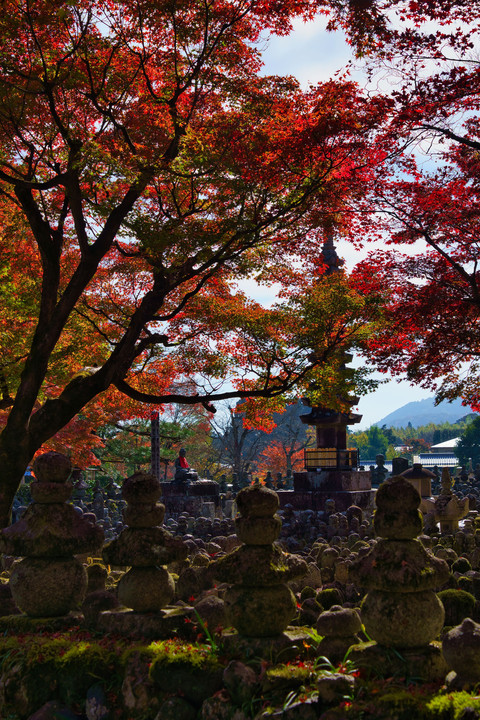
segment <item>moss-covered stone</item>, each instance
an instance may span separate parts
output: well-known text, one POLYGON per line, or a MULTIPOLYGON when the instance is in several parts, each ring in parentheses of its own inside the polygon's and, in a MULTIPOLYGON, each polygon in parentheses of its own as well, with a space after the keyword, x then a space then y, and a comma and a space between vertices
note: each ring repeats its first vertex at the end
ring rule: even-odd
POLYGON ((230 623, 243 635, 250 637, 265 637, 277 635, 284 631, 295 615, 296 611, 296 600, 288 585, 281 584, 268 587, 247 587, 240 585, 235 585, 229 588, 225 595, 225 609, 230 623))
POLYGON ((398 540, 415 538, 422 530, 423 526, 423 518, 421 512, 418 510, 399 511, 398 509, 390 511, 377 510, 374 515, 374 527, 376 534, 383 538, 393 538, 398 540))
POLYGON ((154 504, 160 498, 162 493, 160 481, 154 475, 141 472, 137 472, 125 480, 122 486, 122 497, 127 503, 138 504, 143 504, 147 503, 154 504))
POLYGON ((181 646, 168 642, 162 643, 152 643, 154 656, 150 669, 150 677, 161 690, 171 693, 180 694, 188 700, 198 706, 207 698, 222 688, 222 678, 224 667, 213 655, 195 646, 181 646))
POLYGON ((435 589, 447 582, 449 575, 449 568, 445 561, 436 557, 417 539, 405 540, 391 540, 381 539, 376 543, 374 551, 354 562, 350 570, 351 577, 361 586, 365 586, 373 590, 383 590, 389 592, 409 593, 435 589))
POLYGON ((155 565, 166 565, 173 561, 186 558, 189 550, 180 539, 173 537, 166 529, 159 527, 149 527, 147 528, 127 528, 115 539, 105 545, 102 554, 105 563, 116 566, 132 566, 145 567, 155 565))
POLYGON ((362 624, 358 612, 353 608, 344 608, 339 605, 333 605, 329 610, 320 614, 317 621, 316 628, 320 635, 329 636, 338 636, 340 637, 353 636, 360 632, 362 624))
POLYGON ((281 529, 282 524, 280 516, 276 515, 272 517, 236 517, 235 524, 236 534, 241 541, 249 545, 268 545, 274 542, 278 539, 281 529))
POLYGON ((175 591, 175 587, 172 577, 164 567, 133 567, 122 577, 118 585, 118 601, 126 607, 132 608, 137 612, 158 612, 172 601, 175 591))
POLYGON ((87 575, 84 566, 75 558, 62 558, 55 560, 51 558, 25 558, 16 565, 11 573, 10 584, 13 597, 20 610, 34 617, 49 617, 65 615, 71 610, 80 607, 84 599, 87 587, 87 575))
POLYGON ((88 632, 76 629, 71 632, 37 635, 27 635, 0 637, 0 717, 10 720, 25 720, 47 702, 54 699, 79 712, 83 710, 88 689, 98 683, 107 689, 116 717, 122 720, 153 720, 157 710, 163 700, 177 693, 195 704, 197 709, 206 697, 214 694, 222 686, 222 674, 225 663, 219 661, 210 647, 171 640, 146 644, 132 643, 114 636, 106 635, 95 642, 88 632))
POLYGON ((29 506, 20 520, 7 528, 3 529, 0 534, 0 552, 10 555, 32 557, 63 557, 90 552, 94 552, 100 549, 104 538, 102 529, 88 522, 74 510, 73 505, 58 502, 53 504, 42 504, 34 503, 29 506))
POLYGON ((88 688, 96 681, 110 682, 112 675, 118 674, 117 658, 115 653, 112 649, 103 647, 96 642, 84 641, 71 644, 66 651, 57 657, 54 662, 57 673, 57 680, 59 693, 63 700, 70 705, 82 704, 86 695, 88 688))
POLYGON ((376 507, 388 513, 400 510, 405 511, 416 511, 419 507, 421 502, 421 498, 418 492, 409 481, 400 476, 395 476, 380 485, 376 493, 375 500, 376 507))
POLYGON ((325 610, 329 610, 332 606, 337 605, 342 605, 344 599, 342 594, 340 590, 336 588, 325 588, 316 592, 316 600, 325 610))
POLYGON ((123 519, 125 524, 133 528, 141 528, 158 526, 162 524, 165 516, 165 506, 160 503, 153 504, 147 503, 129 504, 123 511, 123 519))
POLYGON ((469 618, 465 618, 461 624, 444 635, 442 642, 442 648, 443 654, 448 665, 456 674, 455 680, 461 683, 471 683, 475 684, 480 682, 480 625, 469 618))
POLYGON ((70 458, 63 454, 52 451, 50 451, 38 456, 33 463, 33 470, 38 482, 46 482, 65 483, 68 479, 72 471, 72 466, 70 458))
POLYGON ((45 703, 54 697, 71 706, 82 706, 85 700, 85 693, 92 684, 100 679, 111 681, 118 671, 115 648, 100 645, 89 639, 82 640, 67 633, 56 633, 56 636, 37 635, 0 638, 0 665, 1 669, 0 684, 4 691, 0 695, 0 717, 9 717, 10 709, 18 714, 11 717, 26 718, 45 703))
POLYGON ((291 555, 285 552, 277 545, 256 546, 250 545, 243 545, 227 555, 215 561, 213 571, 215 577, 224 582, 231 583, 238 583, 244 586, 255 587, 262 587, 287 582, 301 576, 307 572, 307 565, 304 559, 295 555, 291 555))
POLYGON ((242 489, 238 494, 236 498, 237 507, 242 517, 260 517, 264 518, 273 517, 279 508, 279 498, 276 492, 268 488, 260 486, 251 486, 242 489))
POLYGON ((467 708, 471 708, 471 713, 467 716, 474 719, 475 715, 472 713, 477 713, 477 717, 480 716, 480 697, 474 696, 467 692, 451 692, 445 695, 438 695, 427 702, 426 707, 428 713, 428 717, 440 720, 448 719, 449 720, 461 720, 467 708))
POLYGON ((302 686, 305 687, 310 683, 314 682, 315 675, 310 666, 303 665, 299 666, 294 664, 279 664, 267 669, 261 680, 261 694, 276 703, 283 704, 285 697, 293 691, 298 691, 302 686))
POLYGON ((446 589, 437 594, 442 603, 445 610, 445 626, 455 626, 459 624, 466 618, 472 616, 475 606, 475 597, 471 594, 463 590, 457 589, 446 589))
POLYGON ((366 632, 379 643, 387 647, 410 648, 422 646, 439 637, 440 632, 443 626, 444 613, 442 604, 436 594, 432 591, 426 591, 414 593, 401 593, 377 591, 368 592, 362 603, 361 616, 366 632))
POLYGON ((308 598, 316 598, 317 591, 312 587, 310 586, 306 586, 301 590, 300 595, 300 600, 303 601, 308 598))
POLYGON ((452 572, 465 573, 472 570, 471 562, 465 557, 461 556, 456 559, 452 564, 451 568, 452 572))
POLYGON ((394 720, 412 720, 413 717, 416 720, 425 720, 428 716, 424 706, 423 698, 419 697, 406 689, 400 688, 395 688, 387 692, 381 693, 376 699, 376 703, 380 716, 394 720))
POLYGON ((413 679, 417 682, 421 681, 426 683, 443 681, 447 671, 447 666, 442 654, 440 642, 434 641, 422 647, 398 649, 384 647, 374 642, 365 642, 352 646, 349 653, 349 658, 366 675, 372 678, 396 678, 413 679))

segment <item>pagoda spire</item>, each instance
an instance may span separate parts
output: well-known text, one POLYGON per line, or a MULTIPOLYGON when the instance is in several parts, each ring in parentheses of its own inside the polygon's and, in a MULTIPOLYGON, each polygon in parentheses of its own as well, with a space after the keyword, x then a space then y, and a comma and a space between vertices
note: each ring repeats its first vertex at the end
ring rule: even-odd
POLYGON ((332 231, 327 231, 322 249, 323 260, 326 266, 326 274, 329 275, 341 271, 341 269, 344 264, 344 260, 339 257, 336 251, 332 231))

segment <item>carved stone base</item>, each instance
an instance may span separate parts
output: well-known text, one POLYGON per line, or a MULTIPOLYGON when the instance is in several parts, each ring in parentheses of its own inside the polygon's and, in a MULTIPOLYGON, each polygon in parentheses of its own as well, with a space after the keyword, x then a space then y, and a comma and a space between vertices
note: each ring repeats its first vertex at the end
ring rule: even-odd
POLYGON ((253 657, 272 658, 274 662, 283 663, 298 657, 307 658, 315 656, 315 650, 312 644, 311 637, 303 628, 289 627, 282 633, 275 636, 259 638, 245 637, 232 630, 223 631, 221 638, 221 642, 227 653, 233 654, 237 657, 253 657))
POLYGON ((425 646, 416 648, 408 648, 399 650, 382 646, 374 642, 361 643, 351 646, 349 659, 368 672, 385 677, 398 677, 419 679, 423 682, 434 682, 444 678, 448 670, 446 663, 443 657, 440 642, 434 641, 425 646))
POLYGON ((176 636, 184 637, 188 634, 188 630, 197 619, 192 607, 172 607, 164 608, 160 613, 140 613, 129 610, 106 611, 99 614, 96 629, 133 638, 157 639, 161 640, 176 636))
POLYGON ((335 502, 335 507, 337 511, 345 511, 349 506, 355 505, 365 510, 373 511, 374 507, 375 490, 369 489, 370 490, 352 491, 315 490, 309 491, 288 491, 280 490, 278 493, 280 500, 280 507, 283 508, 287 504, 291 504, 295 510, 304 510, 308 509, 316 511, 324 511, 326 500, 333 499, 335 502))

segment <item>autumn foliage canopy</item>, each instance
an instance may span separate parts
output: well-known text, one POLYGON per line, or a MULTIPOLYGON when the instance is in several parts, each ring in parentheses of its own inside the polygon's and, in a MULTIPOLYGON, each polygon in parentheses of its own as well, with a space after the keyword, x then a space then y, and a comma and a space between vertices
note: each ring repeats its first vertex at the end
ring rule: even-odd
POLYGON ((402 373, 447 397, 460 394, 475 407, 480 406, 478 320, 480 301, 478 282, 478 66, 474 54, 480 15, 478 4, 458 1, 340 0, 217 0, 209 2, 166 0, 5 0, 0 18, 0 272, 2 276, 0 332, 1 459, 0 524, 5 523, 12 497, 27 465, 40 447, 78 448, 81 436, 84 451, 98 442, 94 427, 108 420, 126 418, 172 402, 204 406, 211 412, 215 399, 248 398, 245 408, 252 422, 260 422, 286 396, 305 391, 328 405, 339 403, 351 384, 362 390, 362 373, 353 378, 342 373, 343 347, 365 347, 383 369, 402 373), (288 34, 294 16, 310 20, 320 11, 328 15, 330 28, 342 26, 359 56, 368 62, 374 86, 365 93, 346 75, 303 90, 294 78, 262 76, 260 46, 265 33, 288 34), (323 242, 334 233, 358 245, 381 238, 388 250, 369 256, 351 275, 324 272, 323 242), (272 301, 266 308, 247 294, 252 279, 272 289, 272 301))
POLYGON ((438 400, 460 397, 475 410, 480 412, 480 270, 479 266, 480 208, 480 67, 478 59, 480 4, 454 0, 426 2, 370 2, 369 19, 357 14, 357 24, 342 3, 336 20, 350 30, 358 53, 366 59, 373 83, 386 91, 391 106, 381 132, 390 142, 390 153, 371 175, 360 205, 357 228, 352 237, 369 241, 381 238, 387 246, 369 254, 356 270, 356 287, 366 293, 382 291, 385 303, 385 325, 370 341, 370 354, 383 370, 396 374, 406 373, 410 380, 436 393, 438 400))
POLYGON ((2 300, 0 382, 2 405, 0 513, 3 517, 26 466, 40 447, 71 445, 67 433, 86 436, 106 416, 119 418, 170 402, 197 404, 230 397, 275 398, 313 381, 334 401, 337 396, 336 373, 343 343, 363 343, 370 313, 369 301, 338 277, 325 282, 321 251, 327 232, 347 230, 349 219, 341 214, 346 201, 360 195, 362 178, 376 160, 372 139, 385 108, 382 98, 369 99, 348 79, 330 81, 303 91, 294 78, 261 76, 259 46, 261 32, 288 33, 292 17, 312 18, 319 6, 310 0, 266 0, 258 4, 237 0, 206 2, 77 0, 4 0, 0 22, 0 187, 2 300), (252 279, 280 289, 267 309, 248 297, 239 282, 252 279))

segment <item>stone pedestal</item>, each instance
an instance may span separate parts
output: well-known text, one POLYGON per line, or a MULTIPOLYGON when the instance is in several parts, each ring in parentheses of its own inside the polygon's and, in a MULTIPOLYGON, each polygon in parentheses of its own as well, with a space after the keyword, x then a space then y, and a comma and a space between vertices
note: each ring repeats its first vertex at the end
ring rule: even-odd
POLYGON ((30 485, 33 501, 20 520, 0 533, 0 551, 8 555, 23 556, 23 560, 14 567, 9 581, 13 598, 21 611, 32 617, 52 617, 65 615, 82 604, 87 589, 87 576, 84 566, 74 555, 97 552, 101 547, 104 536, 101 528, 89 522, 75 511, 72 505, 67 503, 73 489, 72 484, 68 481, 71 471, 70 458, 57 453, 49 452, 38 457, 32 466, 37 480, 30 485))
POLYGON ((356 505, 367 511, 373 510, 375 493, 371 486, 370 473, 366 471, 354 470, 307 470, 294 473, 294 491, 279 491, 280 506, 284 507, 287 503, 291 504, 295 510, 311 509, 315 511, 324 510, 326 500, 333 499, 337 510, 342 512, 352 505, 356 505))

